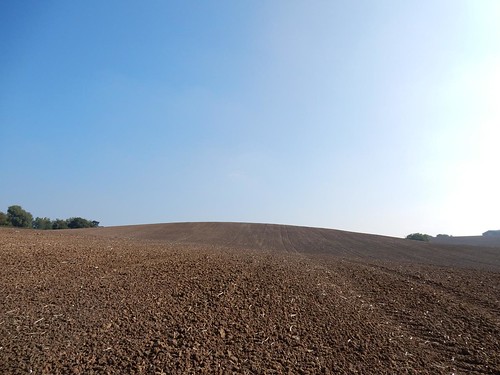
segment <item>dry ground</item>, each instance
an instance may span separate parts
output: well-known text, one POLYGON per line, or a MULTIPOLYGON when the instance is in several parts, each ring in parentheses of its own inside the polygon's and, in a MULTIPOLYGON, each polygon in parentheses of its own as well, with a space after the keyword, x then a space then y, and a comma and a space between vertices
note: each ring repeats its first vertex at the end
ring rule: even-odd
POLYGON ((385 374, 500 374, 500 249, 426 244, 389 238, 322 229, 266 225, 199 223, 107 228, 71 231, 0 230, 0 374, 116 374, 237 373, 260 374, 376 373, 385 374))

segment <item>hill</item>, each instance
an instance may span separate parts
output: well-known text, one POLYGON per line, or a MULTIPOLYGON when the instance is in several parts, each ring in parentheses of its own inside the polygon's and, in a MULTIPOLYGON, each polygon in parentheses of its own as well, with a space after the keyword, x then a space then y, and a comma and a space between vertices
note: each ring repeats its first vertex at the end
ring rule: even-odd
POLYGON ((500 269, 500 245, 497 249, 487 248, 478 249, 459 243, 450 243, 450 247, 435 243, 427 243, 383 236, 320 228, 267 224, 201 222, 203 223, 177 223, 124 226, 77 230, 77 232, 112 238, 121 238, 162 241, 179 244, 195 244, 233 247, 237 248, 269 250, 280 253, 317 254, 354 257, 365 259, 432 264, 436 265, 500 269))
POLYGON ((213 223, 181 223, 78 230, 42 231, 0 228, 0 374, 9 374, 402 374, 496 374, 500 373, 500 288, 499 249, 423 243, 393 238, 325 229, 257 224, 213 223))

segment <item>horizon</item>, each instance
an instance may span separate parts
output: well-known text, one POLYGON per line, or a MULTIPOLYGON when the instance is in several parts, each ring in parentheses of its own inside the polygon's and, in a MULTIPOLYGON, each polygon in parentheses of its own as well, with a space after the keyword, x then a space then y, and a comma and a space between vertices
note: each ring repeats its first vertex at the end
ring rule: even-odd
MULTIPOLYGON (((360 234, 364 234, 384 236, 392 237, 397 238, 404 238, 408 235, 414 233, 409 233, 403 236, 397 236, 387 235, 379 233, 363 232, 349 230, 336 228, 324 227, 318 227, 306 225, 299 225, 278 223, 262 222, 252 222, 234 221, 230 222, 224 221, 212 221, 192 222, 181 221, 177 222, 139 223, 134 224, 114 225, 104 226, 103 224, 98 226, 103 228, 110 227, 135 226, 157 225, 172 224, 187 224, 206 223, 229 224, 244 224, 271 225, 275 225, 279 226, 282 225, 296 227, 311 228, 332 230, 336 230, 344 232, 350 232, 360 234)), ((439 233, 433 234, 423 233, 435 238, 440 235, 447 235, 451 237, 484 237, 483 234, 488 231, 497 231, 497 229, 488 229, 478 234, 458 235, 454 235, 446 233, 439 233)))
POLYGON ((0 114, 1 164, 0 211, 5 212, 10 205, 19 205, 36 216, 54 219, 80 216, 108 226, 178 222, 252 222, 317 227, 398 237, 418 232, 433 235, 471 236, 498 229, 500 177, 496 172, 500 158, 500 106, 500 3, 495 1, 426 1, 369 3, 280 1, 266 4, 220 2, 216 4, 105 2, 68 3, 60 0, 45 4, 33 1, 0 4, 0 114))
MULTIPOLYGON (((107 225, 101 225, 100 223, 94 227, 82 227, 78 229, 115 228, 137 226, 146 226, 178 224, 238 224, 261 225, 282 226, 286 226, 302 228, 319 229, 333 230, 358 234, 364 234, 397 238, 403 239, 408 235, 402 236, 396 236, 377 233, 355 231, 344 229, 325 227, 321 227, 306 225, 287 224, 270 222, 259 222, 237 221, 174 221, 172 222, 135 223, 133 224, 107 225)), ((453 238, 468 237, 484 237, 484 233, 489 232, 500 232, 500 230, 494 229, 489 229, 479 234, 457 235, 459 236, 445 233, 439 233, 435 234, 421 233, 434 238, 441 236, 445 236, 453 238)), ((68 220, 79 216, 74 216, 66 219, 56 218, 48 218, 53 221, 56 220, 68 220)), ((22 229, 33 229, 31 228, 26 228, 11 226, 6 226, 7 228, 22 229)), ((49 231, 54 230, 63 230, 60 228, 55 229, 49 229, 49 231)), ((65 228, 65 230, 74 230, 74 228, 65 228)), ((408 234, 420 234, 418 232, 408 234)), ((39 230, 48 230, 46 229, 36 229, 39 230)))

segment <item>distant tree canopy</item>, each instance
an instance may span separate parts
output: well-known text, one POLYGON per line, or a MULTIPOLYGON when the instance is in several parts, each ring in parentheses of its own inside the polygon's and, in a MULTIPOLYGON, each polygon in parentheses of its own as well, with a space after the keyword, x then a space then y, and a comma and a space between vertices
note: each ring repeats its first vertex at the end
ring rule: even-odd
POLYGON ((423 241, 428 242, 431 238, 431 236, 426 234, 418 233, 412 233, 414 234, 409 234, 406 238, 406 239, 419 241, 423 241))
POLYGON ((22 207, 17 205, 13 205, 8 208, 7 215, 8 222, 15 227, 23 227, 28 228, 32 227, 33 216, 29 212, 25 211, 22 207))
POLYGON ((13 205, 8 208, 7 214, 0 212, 0 226, 9 226, 31 228, 42 230, 53 229, 65 229, 86 228, 99 227, 99 221, 85 219, 81 217, 73 217, 65 220, 61 219, 52 220, 47 217, 36 217, 34 220, 32 214, 22 208, 21 206, 13 205))
POLYGON ((33 221, 32 225, 34 229, 42 229, 40 230, 52 229, 52 222, 50 218, 44 217, 45 218, 36 217, 33 221))
POLYGON ((97 227, 100 223, 96 221, 92 221, 79 217, 74 217, 72 218, 67 219, 67 226, 72 229, 81 228, 88 228, 97 227))
POLYGON ((435 237, 440 238, 447 238, 452 237, 451 235, 445 234, 439 234, 435 237))
POLYGON ((486 236, 500 236, 500 230, 489 230, 485 232, 481 235, 486 236))
POLYGON ((59 229, 68 229, 68 227, 67 220, 57 219, 52 222, 52 229, 56 230, 59 229))
POLYGON ((8 217, 5 213, 0 211, 0 226, 5 226, 9 225, 8 217))

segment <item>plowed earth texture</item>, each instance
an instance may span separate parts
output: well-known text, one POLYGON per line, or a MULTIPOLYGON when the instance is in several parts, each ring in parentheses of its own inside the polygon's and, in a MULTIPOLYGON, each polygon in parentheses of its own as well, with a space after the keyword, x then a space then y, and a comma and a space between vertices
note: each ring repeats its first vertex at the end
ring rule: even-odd
POLYGON ((500 249, 426 244, 384 237, 321 229, 270 225, 201 223, 159 225, 67 231, 43 231, 0 229, 0 374, 7 374, 303 374, 359 373, 368 374, 500 374, 500 249))

